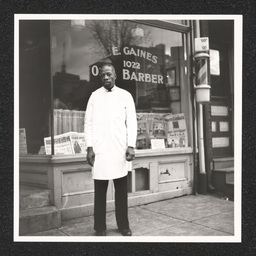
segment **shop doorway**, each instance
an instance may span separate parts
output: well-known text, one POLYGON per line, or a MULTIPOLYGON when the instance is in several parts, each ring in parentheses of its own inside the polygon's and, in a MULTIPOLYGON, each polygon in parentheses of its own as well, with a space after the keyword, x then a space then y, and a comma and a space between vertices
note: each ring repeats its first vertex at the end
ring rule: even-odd
POLYGON ((228 157, 233 156, 233 100, 232 73, 232 53, 231 55, 229 47, 221 45, 213 45, 210 52, 211 58, 211 109, 210 113, 211 117, 212 137, 212 152, 214 158, 219 157, 228 157))

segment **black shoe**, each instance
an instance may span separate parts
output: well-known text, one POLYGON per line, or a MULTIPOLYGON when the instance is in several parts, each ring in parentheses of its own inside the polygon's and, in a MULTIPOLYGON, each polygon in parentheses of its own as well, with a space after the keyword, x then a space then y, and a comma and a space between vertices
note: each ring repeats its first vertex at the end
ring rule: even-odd
POLYGON ((96 236, 106 236, 106 231, 96 231, 96 236))
POLYGON ((120 233, 124 236, 132 236, 132 232, 131 229, 119 229, 120 233))

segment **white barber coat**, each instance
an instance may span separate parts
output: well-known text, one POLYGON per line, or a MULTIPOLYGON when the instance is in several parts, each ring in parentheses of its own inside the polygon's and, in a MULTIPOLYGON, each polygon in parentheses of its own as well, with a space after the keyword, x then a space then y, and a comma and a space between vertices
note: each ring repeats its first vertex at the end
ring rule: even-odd
POLYGON ((92 147, 95 154, 95 161, 94 166, 92 169, 92 179, 107 180, 120 178, 126 176, 131 166, 131 162, 126 161, 125 153, 128 145, 135 148, 136 143, 137 129, 136 111, 133 99, 130 93, 118 87, 114 86, 110 92, 103 87, 93 92, 88 102, 85 117, 85 123, 84 128, 87 147, 92 147))

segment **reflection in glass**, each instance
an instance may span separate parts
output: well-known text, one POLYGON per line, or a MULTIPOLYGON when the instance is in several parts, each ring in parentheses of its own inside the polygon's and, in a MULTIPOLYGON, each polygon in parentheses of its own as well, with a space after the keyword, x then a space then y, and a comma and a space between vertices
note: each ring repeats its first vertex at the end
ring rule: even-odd
MULTIPOLYGON (((184 62, 184 47, 181 33, 174 32, 121 20, 86 20, 83 29, 78 30, 71 26, 71 21, 52 21, 52 62, 54 89, 55 108, 85 110, 86 103, 92 91, 99 88, 98 69, 102 61, 109 59, 116 66, 117 76, 117 85, 131 92, 136 102, 137 109, 151 111, 152 107, 163 107, 171 109, 169 86, 180 86, 180 67, 184 62), (134 33, 139 29, 140 33, 134 33)), ((180 108, 174 107, 173 112, 179 112, 180 108)))

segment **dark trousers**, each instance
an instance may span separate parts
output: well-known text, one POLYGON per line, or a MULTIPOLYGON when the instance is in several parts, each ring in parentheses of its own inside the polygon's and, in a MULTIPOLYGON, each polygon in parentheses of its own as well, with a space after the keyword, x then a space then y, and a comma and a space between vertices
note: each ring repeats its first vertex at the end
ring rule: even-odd
MULTIPOLYGON (((127 196, 128 198, 127 189, 127 176, 118 179, 114 179, 115 195, 115 211, 117 226, 120 229, 129 229, 128 212, 128 203, 127 196)), ((102 231, 106 230, 106 199, 108 184, 108 180, 94 180, 95 195, 94 200, 94 229, 97 231, 102 231)))

